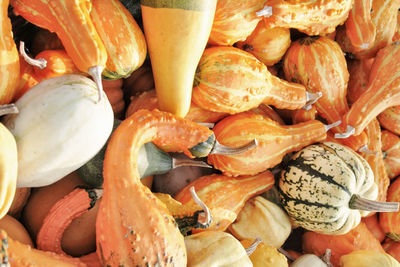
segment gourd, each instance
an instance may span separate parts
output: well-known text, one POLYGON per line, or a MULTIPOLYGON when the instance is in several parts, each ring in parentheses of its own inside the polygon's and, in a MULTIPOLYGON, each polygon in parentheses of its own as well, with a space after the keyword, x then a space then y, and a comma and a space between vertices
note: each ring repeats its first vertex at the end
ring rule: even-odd
POLYGON ((315 255, 313 254, 305 254, 296 259, 290 266, 291 267, 304 267, 308 266, 319 267, 328 267, 328 265, 321 259, 315 255))
POLYGON ((166 4, 165 1, 158 1, 142 0, 141 4, 144 30, 151 62, 159 104, 161 109, 172 113, 180 117, 184 117, 187 113, 190 106, 193 81, 194 76, 198 63, 206 45, 211 29, 217 1, 216 0, 198 1, 193 0, 180 2, 171 2, 166 4))
POLYGON ((400 263, 394 258, 390 255, 384 252, 371 251, 363 250, 357 250, 359 251, 354 251, 346 255, 343 255, 340 259, 340 267, 360 267, 379 266, 396 267, 400 266, 400 263))
POLYGON ((22 16, 28 21, 40 27, 56 33, 63 45, 67 53, 72 59, 77 68, 81 71, 90 74, 94 79, 98 88, 98 101, 101 101, 102 94, 101 74, 106 64, 107 58, 107 52, 94 26, 90 17, 90 11, 92 7, 92 2, 70 1, 57 0, 53 1, 47 0, 43 1, 39 0, 11 0, 11 4, 15 13, 22 16))
POLYGON ((245 41, 237 42, 236 46, 254 55, 262 62, 267 66, 271 66, 279 62, 289 47, 291 43, 290 34, 290 30, 287 28, 275 27, 277 28, 270 28, 266 27, 265 23, 262 19, 257 25, 257 26, 251 34, 245 41))
POLYGON ((346 234, 340 235, 328 235, 311 232, 306 232, 302 238, 302 248, 305 253, 311 253, 320 256, 325 253, 326 249, 331 249, 331 256, 330 261, 335 266, 339 266, 340 257, 357 250, 365 250, 383 252, 384 251, 380 243, 371 233, 363 222, 362 222, 352 230, 346 234))
POLYGON ((228 233, 219 231, 209 231, 195 234, 185 237, 185 244, 187 249, 188 261, 188 267, 193 266, 200 267, 213 266, 218 267, 227 266, 248 267, 253 266, 251 261, 247 255, 245 249, 238 240, 228 233))
MULTIPOLYGON (((383 213, 379 214, 379 222, 382 229, 386 234, 389 237, 395 241, 399 242, 400 240, 400 224, 398 223, 400 212, 396 212, 383 213)), ((400 186, 400 179, 397 179, 393 181, 389 187, 387 195, 387 201, 399 201, 400 199, 399 190, 400 186)))
POLYGON ((398 159, 400 156, 400 138, 396 135, 384 129, 381 133, 382 149, 383 153, 383 157, 386 169, 390 179, 392 179, 400 175, 400 167, 398 163, 398 159))
POLYGON ((314 104, 309 110, 299 109, 291 111, 291 116, 292 122, 293 124, 297 124, 303 122, 305 122, 311 120, 315 120, 317 116, 317 110, 314 104))
POLYGON ((34 246, 31 238, 28 233, 23 224, 21 224, 18 220, 13 217, 9 215, 5 215, 4 217, 0 219, 0 229, 2 229, 6 231, 11 238, 20 242, 24 244, 30 245, 32 247, 34 246))
POLYGON ((256 197, 249 199, 239 213, 236 221, 229 226, 230 233, 240 240, 259 237, 267 245, 277 248, 279 248, 283 245, 290 234, 292 229, 288 216, 283 209, 282 209, 276 204, 260 196, 256 196, 256 197))
MULTIPOLYGON (((208 231, 216 230, 221 231, 225 231, 232 222, 234 222, 238 214, 245 204, 247 200, 256 195, 264 192, 271 188, 274 183, 274 178, 271 172, 268 171, 260 174, 251 176, 231 177, 215 174, 204 176, 194 180, 179 191, 174 197, 174 199, 187 206, 196 205, 190 193, 190 188, 193 186, 199 198, 204 201, 205 205, 210 209, 212 220, 210 226, 203 230, 208 231)), ((193 232, 202 231, 201 229, 194 229, 193 232)))
POLYGON ((275 1, 267 1, 264 10, 259 11, 258 15, 262 16, 267 26, 271 28, 276 27, 294 28, 309 35, 325 35, 334 32, 336 27, 337 26, 344 23, 347 18, 352 5, 352 1, 348 0, 315 1, 311 0, 303 1, 292 1, 279 0, 275 1))
POLYGON ((253 32, 261 18, 257 16, 256 11, 262 10, 265 0, 252 0, 240 1, 240 2, 232 0, 218 0, 211 31, 209 38, 208 43, 212 45, 218 45, 223 46, 232 45, 239 41, 243 41, 253 32))
POLYGON ((400 260, 400 243, 392 240, 389 238, 388 237, 382 245, 386 253, 387 253, 393 257, 398 261, 400 260))
POLYGON ((63 49, 63 46, 60 39, 58 38, 56 33, 52 32, 49 31, 43 28, 39 28, 33 37, 30 49, 34 55, 36 55, 45 50, 54 50, 63 49))
POLYGON ((350 75, 348 84, 347 89, 347 99, 350 104, 354 103, 366 89, 368 85, 369 80, 369 76, 372 64, 373 64, 374 58, 359 60, 355 59, 349 61, 348 66, 348 70, 350 75))
MULTIPOLYGON (((268 245, 262 241, 256 245, 257 246, 253 252, 249 256, 249 257, 254 267, 274 267, 278 266, 283 267, 288 267, 288 262, 285 256, 281 253, 274 247, 268 245)), ((242 245, 246 248, 247 252, 254 244, 253 239, 244 239, 240 241, 242 245)))
POLYGON ((128 77, 131 73, 142 65, 145 59, 147 51, 146 42, 143 33, 130 13, 119 0, 96 0, 91 2, 92 6, 90 14, 93 23, 104 45, 107 52, 107 60, 105 69, 103 72, 103 76, 108 79, 116 79, 128 77))
POLYGON ((379 121, 380 125, 384 128, 397 135, 400 135, 400 106, 394 106, 385 110, 378 115, 377 118, 379 121))
POLYGON ((16 103, 20 114, 6 116, 4 122, 6 126, 16 138, 18 151, 18 187, 35 187, 47 185, 55 182, 84 164, 98 152, 104 144, 112 130, 113 114, 111 106, 105 95, 98 103, 96 84, 91 80, 81 75, 64 75, 43 81, 24 94, 16 103))
POLYGON ((221 155, 215 154, 209 155, 207 161, 217 169, 222 171, 226 175, 246 175, 259 173, 280 163, 285 155, 290 152, 296 151, 310 144, 325 140, 327 132, 332 125, 326 126, 317 120, 313 120, 293 125, 281 125, 270 119, 249 111, 230 116, 218 122, 213 129, 216 140, 223 145, 230 147, 238 147, 248 143, 255 138, 258 143, 256 147, 246 152, 235 155, 221 155))
POLYGON ((395 33, 392 39, 393 42, 400 41, 400 14, 399 16, 400 11, 398 11, 397 20, 397 24, 396 28, 395 33))
POLYGON ((140 265, 182 266, 186 265, 186 251, 183 238, 164 204, 153 195, 148 188, 141 184, 137 164, 139 150, 145 143, 152 142, 157 146, 168 148, 168 152, 179 151, 189 153, 188 148, 192 147, 201 142, 207 140, 212 133, 208 128, 175 116, 168 112, 140 110, 125 119, 111 136, 105 155, 103 177, 104 175, 103 195, 96 221, 97 252, 103 265, 117 266, 122 265, 140 265), (126 199, 137 205, 126 205, 126 199))
POLYGON ((349 111, 343 116, 343 121, 347 126, 347 135, 351 134, 358 135, 362 132, 372 119, 386 109, 393 106, 400 105, 400 79, 398 75, 395 75, 400 66, 400 43, 394 43, 380 50, 375 59, 371 68, 368 87, 351 107, 349 111))
POLYGON ((103 86, 104 91, 112 107, 114 113, 114 117, 116 118, 120 118, 122 116, 125 109, 124 93, 121 87, 123 82, 122 79, 117 79, 115 80, 102 80, 103 86))
POLYGON ((11 102, 16 92, 17 87, 19 83, 20 75, 20 66, 18 52, 15 44, 13 38, 12 27, 11 22, 8 16, 8 10, 9 2, 10 1, 6 0, 2 2, 0 7, 1 17, 1 26, 0 33, 3 37, 0 43, 0 50, 2 54, 0 61, 0 68, 1 78, 2 82, 0 86, 0 105, 7 104, 11 102))
POLYGON ((368 229, 374 236, 379 242, 383 242, 386 236, 385 232, 382 229, 378 221, 378 214, 374 214, 374 215, 362 218, 362 222, 364 222, 368 229))
POLYGON ((365 160, 351 149, 345 146, 328 142, 308 146, 295 154, 287 164, 286 168, 281 172, 279 187, 282 205, 285 209, 294 223, 308 230, 323 234, 336 235, 345 234, 358 225, 362 216, 367 216, 370 211, 386 212, 399 210, 399 202, 388 203, 375 201, 378 195, 378 187, 375 183, 371 168, 365 160))
POLYGON ((7 214, 11 215, 12 216, 17 219, 20 219, 22 211, 27 202, 30 195, 31 190, 32 189, 28 187, 24 187, 22 188, 17 188, 11 205, 9 209, 7 214))
POLYGON ((32 66, 26 62, 22 56, 20 56, 20 61, 19 59, 20 65, 20 79, 19 83, 16 88, 14 97, 13 98, 13 102, 15 102, 27 91, 34 86, 40 82, 37 79, 34 71, 33 66, 32 66))
POLYGON ((127 99, 130 99, 142 93, 147 91, 154 90, 155 86, 151 66, 149 60, 145 60, 142 66, 133 72, 132 72, 130 76, 124 79, 123 80, 123 86, 127 99))

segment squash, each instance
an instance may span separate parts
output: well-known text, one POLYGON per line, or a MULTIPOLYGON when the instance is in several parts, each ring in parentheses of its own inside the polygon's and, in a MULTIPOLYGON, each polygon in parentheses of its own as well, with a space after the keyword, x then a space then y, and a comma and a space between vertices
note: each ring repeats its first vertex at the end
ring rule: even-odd
POLYGON ((56 33, 52 32, 49 31, 43 28, 39 28, 37 32, 35 34, 33 38, 31 43, 30 50, 32 51, 33 55, 36 55, 43 51, 48 50, 53 50, 64 49, 60 39, 58 38, 56 33))
POLYGON ((26 244, 32 247, 34 247, 32 240, 28 233, 23 224, 21 224, 18 220, 13 217, 9 215, 5 215, 1 220, 0 218, 0 229, 2 229, 6 231, 11 238, 24 244, 26 244))
POLYGON ((20 80, 15 92, 15 94, 13 98, 13 102, 15 102, 27 91, 34 86, 39 83, 38 79, 37 79, 34 71, 33 66, 32 66, 26 62, 22 56, 20 56, 20 61, 19 59, 20 65, 20 80))
POLYGON ((216 0, 198 1, 192 0, 188 1, 172 2, 146 0, 142 0, 141 4, 144 30, 151 62, 159 104, 161 109, 172 113, 180 117, 184 117, 187 113, 190 106, 193 81, 194 75, 199 61, 207 42, 211 29, 217 1, 216 0))
POLYGON ((390 255, 384 252, 371 251, 363 250, 358 250, 342 256, 340 259, 340 267, 363 267, 378 266, 395 267, 399 267, 400 263, 394 258, 390 255))
POLYGON ((141 66, 145 59, 147 51, 146 42, 143 33, 132 16, 119 0, 92 0, 92 8, 90 13, 91 19, 104 45, 107 52, 107 60, 105 69, 103 72, 103 76, 108 79, 117 79, 127 77, 135 70, 141 66))
MULTIPOLYGON (((400 214, 399 210, 398 212, 393 212, 383 213, 379 214, 379 223, 386 235, 395 241, 399 242, 400 240, 400 225, 398 221, 400 214)), ((396 179, 389 187, 387 195, 387 201, 400 201, 399 188, 400 190, 400 179, 396 179)))
POLYGON ((382 245, 386 253, 387 253, 393 257, 398 261, 400 261, 400 242, 393 241, 393 240, 389 238, 388 237, 382 245))
POLYGON ((28 200, 29 196, 30 196, 31 188, 27 187, 23 187, 21 188, 17 188, 11 205, 9 209, 7 214, 12 216, 17 219, 20 219, 22 211, 28 200))
POLYGON ((189 153, 188 148, 192 147, 201 142, 207 140, 212 133, 208 128, 175 116, 168 112, 140 110, 123 121, 113 133, 108 144, 105 156, 103 176, 104 176, 103 195, 96 222, 97 252, 103 265, 117 266, 122 265, 135 265, 143 266, 147 264, 151 266, 158 264, 162 266, 185 266, 187 261, 185 247, 183 238, 164 204, 153 195, 148 188, 141 184, 137 164, 139 150, 145 143, 152 142, 157 146, 166 148, 168 152, 177 151, 189 153), (126 205, 127 199, 136 205, 126 205))
POLYGON ((103 88, 106 95, 112 107, 114 113, 114 117, 117 118, 121 118, 125 109, 124 93, 121 87, 122 87, 122 79, 119 79, 115 80, 102 80, 103 88))
POLYGON ((350 75, 347 90, 347 99, 350 104, 354 103, 366 89, 368 85, 369 80, 369 76, 372 64, 373 64, 374 58, 359 60, 355 59, 348 62, 348 70, 350 75))
POLYGON ((220 267, 224 266, 241 267, 248 267, 253 266, 251 261, 247 255, 245 249, 238 240, 228 233, 219 231, 210 231, 199 233, 185 237, 185 244, 187 249, 188 261, 188 267, 202 267, 211 266, 220 267))
POLYGON ((3 38, 0 44, 0 50, 2 54, 0 61, 0 70, 2 83, 0 85, 0 105, 10 103, 14 96, 16 92, 17 87, 19 83, 20 75, 20 66, 18 52, 15 44, 13 38, 12 27, 11 22, 8 16, 8 12, 9 0, 4 0, 6 1, 2 1, 0 8, 1 16, 0 24, 1 26, 0 33, 3 38))
POLYGON ((290 83, 270 74, 266 66, 253 55, 238 48, 232 47, 217 46, 208 48, 205 50, 200 60, 195 77, 195 82, 192 95, 192 101, 202 108, 216 112, 224 112, 232 114, 249 110, 258 106, 263 103, 267 105, 272 105, 278 108, 285 109, 296 109, 301 108, 306 105, 308 101, 315 100, 318 96, 307 94, 304 86, 298 84, 290 83))
POLYGON ((102 98, 101 102, 97 102, 96 86, 93 81, 83 76, 70 74, 45 80, 32 88, 15 103, 19 110, 19 115, 7 115, 4 121, 6 126, 17 139, 18 156, 18 187, 35 187, 47 185, 55 182, 83 165, 99 151, 106 141, 112 130, 113 114, 111 106, 106 97, 102 98))
POLYGON ((396 29, 394 35, 392 39, 392 42, 400 41, 400 14, 399 16, 400 12, 400 11, 398 11, 397 20, 397 24, 396 29))
POLYGON ((279 248, 283 245, 290 234, 292 229, 288 216, 283 209, 274 203, 265 199, 261 196, 256 196, 255 198, 249 199, 239 213, 237 219, 228 227, 231 234, 240 240, 259 237, 266 245, 279 248))
POLYGON ((145 60, 142 66, 133 72, 132 72, 130 76, 124 79, 123 80, 123 86, 125 94, 127 99, 130 99, 142 93, 147 91, 154 90, 155 86, 151 66, 149 60, 145 60))
POLYGON ((400 66, 400 43, 395 43, 380 50, 375 59, 371 68, 368 87, 351 107, 349 111, 343 116, 343 121, 347 126, 347 134, 359 135, 371 121, 374 118, 383 111, 388 108, 393 106, 400 105, 400 92, 399 88, 400 78, 396 73, 400 66))
POLYGON ((383 157, 386 169, 390 179, 392 179, 400 175, 400 167, 398 163, 398 159, 400 156, 400 137, 386 130, 383 130, 381 133, 382 149, 383 153, 383 157))
POLYGON ((375 183, 371 168, 365 160, 351 149, 335 143, 326 142, 309 146, 296 153, 287 164, 286 168, 281 172, 279 187, 282 204, 294 223, 308 230, 331 235, 340 235, 348 232, 359 224, 362 216, 367 216, 370 211, 384 212, 395 211, 399 209, 399 203, 388 203, 375 201, 378 195, 378 187, 375 183))
POLYGON ((379 215, 375 214, 374 215, 362 218, 362 222, 364 222, 368 229, 374 236, 379 242, 383 242, 386 236, 384 231, 382 229, 378 221, 378 216, 379 215))
POLYGON ((301 109, 291 111, 291 116, 292 122, 293 124, 297 124, 303 122, 305 122, 311 120, 315 120, 317 116, 317 110, 315 105, 313 105, 311 109, 307 110, 301 109))
POLYGON ((209 155, 207 161, 217 169, 222 171, 226 175, 249 175, 259 173, 280 163, 285 155, 290 152, 296 151, 310 144, 325 140, 326 134, 330 127, 323 124, 317 120, 313 120, 293 125, 281 125, 271 119, 253 112, 249 111, 232 115, 218 122, 213 129, 216 140, 223 145, 230 147, 238 147, 244 144, 248 144, 252 139, 256 139, 258 143, 256 147, 246 152, 235 155, 221 155, 215 154, 209 155))
POLYGON ((377 118, 381 126, 387 130, 397 135, 400 135, 400 106, 395 106, 388 108, 382 112, 377 116, 377 118))
POLYGON ((320 256, 324 254, 327 249, 331 249, 331 256, 330 261, 335 266, 339 266, 340 256, 348 254, 353 251, 362 250, 384 252, 384 251, 379 241, 371 233, 363 222, 362 222, 352 230, 346 234, 340 235, 328 235, 311 232, 306 232, 302 238, 302 245, 304 253, 311 253, 320 256))
MULTIPOLYGON (((257 246, 254 251, 249 256, 250 259, 254 267, 277 267, 275 266, 284 267, 288 267, 288 262, 285 256, 279 252, 276 248, 268 245, 265 242, 261 241, 257 246)), ((240 241, 242 245, 246 248, 246 252, 255 242, 251 239, 244 239, 240 241)))
POLYGON ((313 254, 306 254, 302 255, 293 262, 290 266, 291 267, 305 267, 309 266, 318 267, 328 267, 328 265, 320 258, 313 254))
POLYGON ((274 28, 267 28, 264 21, 262 19, 257 25, 257 26, 251 34, 245 41, 237 42, 236 46, 254 55, 262 62, 267 66, 271 66, 279 62, 289 47, 291 43, 290 34, 290 29, 278 27, 274 28))
POLYGON ((272 28, 277 27, 294 28, 309 35, 323 35, 331 33, 335 31, 336 26, 344 23, 347 18, 352 5, 352 0, 341 0, 319 1, 312 0, 294 1, 278 0, 276 1, 267 1, 264 9, 268 12, 259 11, 259 15, 264 17, 264 19, 266 26, 272 28), (272 9, 272 15, 268 11, 272 9))

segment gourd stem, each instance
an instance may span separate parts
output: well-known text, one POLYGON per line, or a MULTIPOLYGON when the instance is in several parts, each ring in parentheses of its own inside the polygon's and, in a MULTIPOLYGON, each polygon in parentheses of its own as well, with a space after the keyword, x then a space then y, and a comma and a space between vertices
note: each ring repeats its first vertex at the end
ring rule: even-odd
POLYGON ((395 212, 399 211, 399 203, 397 202, 381 202, 367 199, 363 198, 356 194, 353 194, 349 202, 349 209, 353 209, 376 212, 395 212))
POLYGON ((184 159, 172 157, 172 169, 174 169, 178 167, 187 166, 201 167, 208 168, 213 168, 213 167, 205 162, 196 160, 189 159, 183 158, 184 159))
POLYGON ((104 93, 101 76, 104 69, 104 67, 100 66, 96 66, 89 68, 88 73, 94 80, 97 86, 98 90, 98 99, 96 103, 98 103, 101 101, 103 93, 104 93))
POLYGON ((196 203, 202 208, 204 212, 200 214, 199 215, 198 220, 199 218, 199 222, 198 223, 204 226, 207 226, 211 224, 212 220, 211 213, 209 209, 206 205, 198 196, 193 185, 190 188, 190 192, 193 199, 195 203, 196 203), (200 218, 204 218, 204 222, 200 222, 200 218), (201 215, 203 216, 200 216, 201 215))
POLYGON ((8 114, 17 114, 19 111, 16 105, 14 104, 8 104, 4 105, 0 105, 0 116, 8 114))
POLYGON ((235 155, 243 153, 248 151, 252 149, 258 145, 258 143, 257 139, 255 139, 250 142, 240 147, 234 148, 228 147, 221 144, 216 140, 214 144, 213 148, 209 154, 229 155, 235 155))
POLYGON ((272 7, 267 5, 263 7, 263 9, 256 12, 256 14, 259 18, 261 16, 268 17, 272 16, 273 12, 272 14, 272 7))
POLYGON ((295 261, 295 259, 285 250, 281 248, 278 248, 278 251, 282 254, 288 259, 291 261, 295 261))
POLYGON ((333 267, 333 266, 330 261, 331 257, 331 250, 328 248, 322 256, 321 259, 324 263, 325 262, 328 267, 333 267))
POLYGON ((202 125, 210 129, 214 128, 215 124, 216 123, 207 123, 203 122, 205 123, 199 122, 197 122, 197 124, 202 125))
POLYGON ((366 154, 370 154, 376 156, 378 155, 378 152, 376 151, 370 150, 369 151, 368 146, 366 143, 365 145, 361 147, 358 151, 359 152, 366 154))
POLYGON ((334 137, 338 139, 342 139, 347 138, 355 133, 355 128, 353 126, 349 125, 346 128, 346 132, 344 133, 335 133, 334 137))
POLYGON ((306 91, 306 104, 301 108, 305 110, 310 110, 312 106, 318 99, 322 97, 322 92, 312 93, 310 93, 306 91))
POLYGON ((335 127, 340 125, 342 122, 340 119, 339 121, 337 121, 331 124, 325 125, 324 124, 325 130, 327 132, 331 129, 335 127))
POLYGON ((25 47, 25 43, 22 41, 20 41, 19 51, 21 55, 22 55, 24 59, 28 64, 40 68, 38 69, 43 69, 47 66, 47 62, 44 58, 40 58, 36 59, 32 58, 26 54, 25 47))
POLYGON ((382 152, 383 159, 385 159, 387 157, 388 153, 389 152, 383 151, 385 152, 382 152))
POLYGON ((257 248, 258 246, 262 241, 263 240, 259 237, 256 237, 252 244, 249 247, 245 248, 245 249, 247 256, 249 256, 254 253, 254 252, 257 248))
POLYGON ((0 245, 0 257, 1 261, 0 263, 0 267, 9 267, 10 265, 9 261, 8 260, 8 241, 7 236, 3 230, 0 234, 3 236, 1 236, 0 245))

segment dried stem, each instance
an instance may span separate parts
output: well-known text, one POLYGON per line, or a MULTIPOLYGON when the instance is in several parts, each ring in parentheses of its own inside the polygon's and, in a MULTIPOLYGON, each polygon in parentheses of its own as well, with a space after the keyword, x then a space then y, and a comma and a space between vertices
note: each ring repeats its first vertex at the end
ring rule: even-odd
POLYGON ((28 55, 27 54, 25 50, 25 43, 22 41, 20 41, 19 51, 21 55, 22 55, 24 59, 28 64, 40 68, 38 69, 43 69, 47 66, 47 62, 44 58, 40 58, 36 59, 32 58, 28 55))
POLYGON ((19 111, 16 105, 14 104, 8 104, 4 105, 0 105, 0 116, 10 114, 17 114, 19 111))
POLYGON ((187 166, 201 167, 208 168, 213 168, 212 166, 202 161, 189 159, 185 158, 178 158, 172 157, 172 169, 174 169, 178 167, 187 166))
POLYGON ((343 139, 347 138, 355 133, 355 128, 350 125, 349 124, 346 128, 346 132, 344 133, 335 133, 335 136, 334 137, 338 139, 343 139))
POLYGON ((198 220, 199 218, 199 222, 198 223, 203 226, 207 226, 206 227, 211 224, 212 220, 211 212, 204 202, 199 198, 195 190, 194 186, 191 186, 190 188, 190 192, 192 197, 195 202, 196 203, 202 208, 204 212, 200 214, 199 215, 198 220), (200 221, 202 219, 204 220, 200 221))
POLYGON ((273 15, 272 11, 272 7, 267 5, 263 7, 264 8, 256 12, 256 15, 260 17, 260 16, 269 17, 273 15))
POLYGON ((312 93, 310 93, 306 91, 306 104, 301 108, 305 110, 310 110, 312 106, 318 99, 322 97, 322 92, 312 93))
POLYGON ((216 140, 214 144, 213 148, 209 154, 231 155, 235 155, 243 153, 248 151, 254 148, 258 145, 258 143, 257 139, 255 139, 250 142, 240 147, 234 148, 228 147, 221 144, 216 140))
POLYGON ((252 244, 249 247, 245 248, 245 249, 247 256, 249 256, 254 253, 254 252, 257 248, 258 246, 262 241, 263 240, 259 237, 256 237, 252 244))
POLYGON ((399 211, 399 203, 397 202, 381 202, 367 199, 363 198, 356 194, 353 194, 350 200, 349 205, 350 208, 353 209, 368 211, 377 212, 395 212, 399 211))
POLYGON ((98 103, 102 100, 102 96, 104 92, 102 82, 101 76, 104 69, 104 67, 100 66, 95 66, 90 68, 89 67, 88 73, 94 80, 97 86, 98 90, 98 99, 96 103, 98 103))
POLYGON ((338 121, 331 124, 325 125, 324 124, 325 130, 327 132, 331 129, 335 127, 340 125, 342 122, 341 120, 338 121))

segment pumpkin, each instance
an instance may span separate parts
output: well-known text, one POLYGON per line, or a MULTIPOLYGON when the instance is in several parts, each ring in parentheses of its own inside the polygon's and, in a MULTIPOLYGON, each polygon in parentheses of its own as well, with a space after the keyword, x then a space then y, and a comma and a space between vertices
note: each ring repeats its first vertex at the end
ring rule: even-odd
POLYGON ((249 199, 239 213, 237 219, 229 226, 229 230, 234 236, 240 240, 245 239, 249 239, 259 237, 266 245, 278 248, 284 244, 291 232, 291 224, 288 216, 283 209, 273 202, 267 200, 261 196, 256 196, 256 197, 249 199))
POLYGON ((400 155, 400 138, 396 135, 386 130, 382 130, 381 134, 383 157, 386 169, 390 179, 392 179, 400 175, 400 167, 398 163, 398 159, 400 155))
MULTIPOLYGON (((387 236, 388 236, 392 239, 398 242, 400 241, 400 225, 398 221, 400 214, 399 210, 396 212, 383 213, 379 214, 379 221, 380 225, 387 236)), ((387 195, 387 201, 399 201, 400 199, 399 191, 400 187, 400 179, 396 179, 389 187, 387 195)))
POLYGON ((291 42, 290 35, 290 30, 286 28, 282 28, 278 27, 274 28, 267 28, 264 21, 262 19, 249 37, 244 41, 237 42, 236 46, 254 55, 262 62, 267 66, 271 66, 279 62, 289 47, 291 42))
POLYGON ((281 173, 279 187, 282 204, 294 223, 308 230, 331 235, 340 235, 348 232, 359 224, 362 216, 368 215, 370 211, 383 211, 398 210, 399 203, 388 203, 375 201, 378 195, 378 187, 375 183, 373 173, 367 162, 350 148, 334 143, 326 142, 324 143, 311 145, 298 152, 291 158, 286 167, 281 173))
POLYGON ((371 233, 362 221, 360 224, 346 234, 340 235, 328 235, 311 232, 306 232, 302 238, 302 245, 304 253, 312 253, 318 256, 320 256, 325 253, 326 249, 331 249, 331 263, 335 266, 339 266, 340 257, 357 250, 365 250, 383 252, 384 251, 380 243, 371 233))
POLYGON ((340 259, 340 267, 363 267, 376 266, 399 267, 400 263, 394 258, 390 255, 384 252, 371 251, 363 250, 358 250, 342 256, 340 259))
POLYGON ((397 135, 400 135, 400 106, 394 106, 386 109, 377 116, 377 118, 381 126, 387 130, 397 135))
MULTIPOLYGON (((274 247, 267 245, 265 242, 261 241, 257 246, 254 251, 249 256, 250 259, 254 267, 274 267, 278 266, 283 267, 288 267, 288 263, 286 257, 282 254, 274 247)), ((251 239, 244 239, 240 241, 243 246, 247 249, 251 247, 255 242, 251 239)))
MULTIPOLYGON (((272 16, 269 12, 265 12, 266 16, 263 18, 267 26, 271 28, 276 27, 294 28, 309 35, 323 35, 331 33, 335 31, 336 26, 344 23, 352 6, 352 1, 348 0, 340 0, 318 1, 309 0, 298 2, 300 1, 292 1, 279 0, 275 1, 267 1, 264 10, 272 9, 272 16)), ((264 12, 259 12, 259 15, 264 15, 264 12)))
POLYGON ((23 224, 21 224, 18 220, 13 217, 9 215, 5 215, 4 217, 0 219, 0 229, 2 229, 6 231, 11 238, 24 244, 26 244, 32 247, 34 247, 32 240, 28 233, 23 224))
POLYGON ((171 2, 167 3, 164 1, 141 0, 141 4, 144 30, 149 52, 159 104, 161 109, 172 113, 180 117, 184 117, 189 110, 193 83, 193 79, 198 63, 206 45, 210 33, 217 2, 216 0, 198 1, 194 0, 177 2, 171 2))
POLYGON ((195 234, 185 237, 185 245, 187 249, 188 261, 187 267, 194 266, 203 267, 210 266, 220 267, 224 266, 241 267, 253 266, 251 261, 247 255, 245 249, 238 240, 228 233, 219 231, 209 231, 195 234))
POLYGON ((15 103, 19 110, 19 115, 9 115, 5 117, 5 124, 17 140, 18 158, 18 187, 34 187, 48 185, 55 182, 84 164, 99 151, 106 141, 112 129, 113 115, 112 109, 107 97, 102 98, 101 102, 97 102, 96 86, 93 81, 83 76, 70 74, 52 78, 43 81, 31 89, 15 103), (34 126, 36 130, 32 130, 34 126))
POLYGON ((91 19, 102 41, 107 52, 107 60, 105 69, 103 72, 103 76, 109 79, 118 79, 128 77, 131 73, 142 65, 145 59, 147 51, 146 42, 143 33, 130 13, 119 0, 96 0, 91 2, 92 6, 90 13, 91 19))

